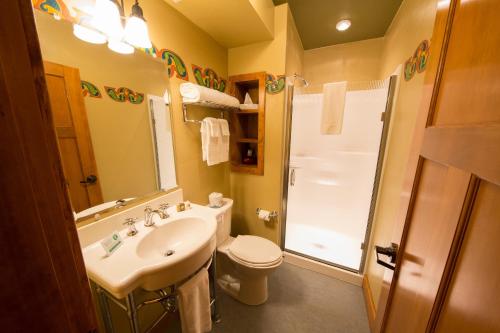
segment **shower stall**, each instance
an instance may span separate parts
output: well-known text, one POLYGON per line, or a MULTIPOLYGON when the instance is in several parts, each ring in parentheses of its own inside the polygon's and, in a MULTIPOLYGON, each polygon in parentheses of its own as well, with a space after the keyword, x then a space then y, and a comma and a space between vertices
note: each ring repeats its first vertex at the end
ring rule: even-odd
POLYGON ((321 86, 317 85, 316 90, 303 79, 295 75, 287 80, 287 90, 286 133, 285 168, 283 186, 283 219, 282 242, 284 249, 288 252, 357 273, 362 272, 366 255, 367 245, 381 170, 396 76, 386 80, 365 82, 347 82, 341 134, 320 134, 320 128, 323 99, 321 86))

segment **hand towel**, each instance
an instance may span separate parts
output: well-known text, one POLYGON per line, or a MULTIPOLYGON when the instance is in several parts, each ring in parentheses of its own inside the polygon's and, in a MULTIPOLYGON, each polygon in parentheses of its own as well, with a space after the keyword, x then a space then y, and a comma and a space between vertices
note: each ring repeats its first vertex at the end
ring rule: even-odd
POLYGON ((221 144, 222 146, 219 152, 220 152, 221 156, 219 157, 219 161, 221 162, 225 162, 229 160, 229 156, 230 134, 229 125, 226 119, 218 119, 221 131, 221 144))
POLYGON ((321 119, 320 133, 324 135, 340 134, 342 130, 343 117, 345 102, 345 97, 347 86, 346 80, 341 82, 329 83, 323 85, 323 103, 321 119))
POLYGON ((215 133, 213 128, 213 124, 216 119, 207 117, 202 120, 200 129, 202 152, 202 160, 207 162, 207 165, 213 165, 218 163, 219 149, 219 144, 220 136, 213 136, 212 133, 215 133))
POLYGON ((222 138, 220 124, 218 120, 219 119, 207 117, 206 119, 208 126, 208 135, 207 140, 208 142, 206 150, 207 157, 206 161, 208 166, 212 166, 221 162, 222 150, 222 138))
POLYGON ((182 333, 199 333, 210 332, 212 328, 210 303, 209 280, 208 271, 203 267, 197 274, 178 288, 178 297, 179 309, 181 320, 182 333))
POLYGON ((207 154, 209 144, 210 142, 209 124, 207 118, 206 118, 202 120, 200 130, 201 136, 202 156, 202 160, 205 161, 207 160, 208 152, 207 154))

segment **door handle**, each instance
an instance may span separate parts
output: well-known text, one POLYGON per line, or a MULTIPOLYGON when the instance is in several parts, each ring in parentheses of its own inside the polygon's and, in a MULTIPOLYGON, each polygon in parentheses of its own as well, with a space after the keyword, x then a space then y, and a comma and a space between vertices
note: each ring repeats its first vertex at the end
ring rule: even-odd
POLYGON ((295 184, 295 168, 292 168, 290 178, 290 186, 294 186, 295 184))
POLYGON ((383 266, 392 270, 396 269, 395 268, 395 265, 391 265, 391 264, 395 264, 397 256, 398 249, 398 245, 394 243, 393 243, 388 247, 384 247, 376 245, 375 248, 376 253, 377 263, 383 266), (384 255, 389 257, 390 259, 390 263, 387 262, 379 258, 379 255, 384 255))
POLYGON ((85 178, 86 179, 79 182, 82 184, 88 184, 86 185, 94 184, 96 183, 98 179, 97 176, 91 174, 85 178))

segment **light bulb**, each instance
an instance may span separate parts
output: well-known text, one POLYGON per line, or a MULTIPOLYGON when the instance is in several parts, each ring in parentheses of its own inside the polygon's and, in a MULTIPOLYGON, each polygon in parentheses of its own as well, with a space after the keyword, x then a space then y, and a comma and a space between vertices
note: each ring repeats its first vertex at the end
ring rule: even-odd
POLYGON ((120 40, 116 40, 110 39, 108 42, 108 48, 115 52, 122 54, 130 54, 134 53, 135 48, 128 44, 123 42, 120 40))
POLYGON ((106 36, 99 32, 86 27, 79 24, 74 24, 73 27, 73 34, 78 38, 83 41, 95 44, 104 44, 107 40, 106 36))
POLYGON ((109 0, 96 0, 94 10, 94 15, 92 21, 93 26, 100 31, 106 35, 111 39, 117 40, 121 40, 123 36, 123 27, 121 21, 120 13, 118 8, 116 4, 109 0))
POLYGON ((349 20, 340 20, 336 25, 336 29, 339 31, 344 31, 348 29, 351 25, 351 21, 349 20))
POLYGON ((148 49, 152 47, 152 44, 150 40, 148 32, 148 28, 144 20, 136 16, 132 16, 128 18, 124 31, 124 40, 128 43, 139 48, 143 48, 148 49))

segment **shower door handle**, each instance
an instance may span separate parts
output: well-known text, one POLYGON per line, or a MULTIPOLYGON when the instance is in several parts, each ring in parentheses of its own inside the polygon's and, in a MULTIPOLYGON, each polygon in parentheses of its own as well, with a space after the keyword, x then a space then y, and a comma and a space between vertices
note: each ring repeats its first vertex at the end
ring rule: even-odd
POLYGON ((295 184, 295 170, 297 169, 293 168, 292 167, 290 178, 290 186, 294 186, 295 184))

